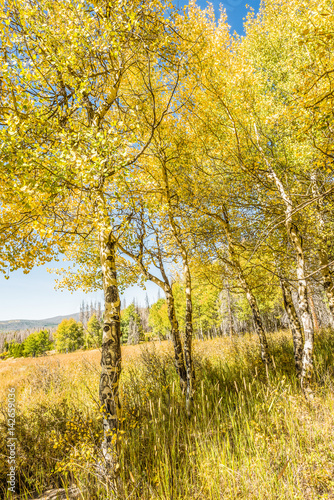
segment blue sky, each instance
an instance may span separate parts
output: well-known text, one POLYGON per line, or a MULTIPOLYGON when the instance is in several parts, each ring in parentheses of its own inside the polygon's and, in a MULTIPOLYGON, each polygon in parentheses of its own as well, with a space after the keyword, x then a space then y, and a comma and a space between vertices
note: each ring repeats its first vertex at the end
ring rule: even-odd
MULTIPOLYGON (((206 0, 197 0, 197 4, 202 8, 206 7, 208 3, 212 3, 215 9, 216 16, 219 17, 219 12, 220 4, 225 9, 228 17, 228 24, 230 25, 232 34, 235 31, 242 36, 243 33, 243 20, 246 16, 248 10, 245 5, 247 5, 253 8, 257 12, 259 8, 260 2, 259 0, 228 0, 224 2, 215 1, 209 2, 204 1, 206 0)), ((177 6, 182 7, 188 4, 188 1, 180 0, 174 0, 174 4, 177 6)))
MULTIPOLYGON (((55 291, 54 286, 54 275, 47 272, 47 268, 57 267, 64 267, 64 263, 55 263, 35 268, 28 274, 18 271, 11 273, 9 281, 0 275, 0 321, 15 319, 42 319, 59 315, 65 315, 78 312, 82 301, 103 301, 103 292, 99 292, 88 294, 79 291, 74 293, 63 291, 55 291)), ((260 2, 256 0, 228 0, 221 5, 226 9, 231 30, 243 35, 243 20, 247 15, 246 3, 257 12, 260 2)), ((144 305, 146 292, 138 287, 130 287, 122 297, 129 305, 135 296, 139 302, 144 305)), ((157 286, 151 283, 147 283, 147 293, 151 303, 156 302, 159 292, 157 286)), ((174 0, 175 5, 182 7, 189 2, 181 0, 174 0)), ((218 18, 220 2, 212 1, 218 18)), ((203 0, 198 0, 197 4, 203 8, 208 4, 203 0)), ((161 290, 159 295, 163 296, 161 290)))
MULTIPOLYGON (((47 270, 48 268, 63 267, 67 266, 62 262, 55 262, 34 268, 29 274, 25 274, 20 270, 10 273, 10 277, 7 281, 1 274, 0 279, 0 321, 4 321, 14 319, 43 319, 60 315, 68 315, 79 311, 81 302, 99 301, 103 304, 103 291, 88 294, 78 291, 73 293, 54 289, 56 276, 51 274, 47 270)), ((126 299, 126 304, 129 305, 135 297, 143 306, 145 303, 145 291, 138 287, 130 287, 122 297, 123 303, 126 299)), ((152 283, 147 283, 147 292, 151 303, 156 302, 158 295, 158 287, 152 283)), ((164 294, 160 292, 161 298, 164 294)))

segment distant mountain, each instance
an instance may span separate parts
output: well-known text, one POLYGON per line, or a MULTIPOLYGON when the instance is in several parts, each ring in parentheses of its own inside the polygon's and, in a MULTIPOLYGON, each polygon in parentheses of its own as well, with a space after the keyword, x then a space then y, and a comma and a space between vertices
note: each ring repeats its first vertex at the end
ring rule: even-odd
POLYGON ((56 328, 61 322, 61 321, 65 319, 74 318, 77 322, 79 319, 79 313, 73 313, 73 314, 62 316, 58 316, 41 320, 18 320, 0 321, 0 332, 17 331, 23 331, 47 328, 52 329, 56 328))

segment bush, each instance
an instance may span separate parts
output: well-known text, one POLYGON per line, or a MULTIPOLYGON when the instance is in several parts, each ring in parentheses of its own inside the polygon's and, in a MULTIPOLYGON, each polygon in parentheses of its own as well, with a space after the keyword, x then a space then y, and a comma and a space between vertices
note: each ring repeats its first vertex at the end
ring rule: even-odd
POLYGON ((41 331, 30 334, 24 342, 24 346, 23 355, 26 356, 34 356, 43 355, 52 348, 52 343, 49 339, 49 332, 46 330, 41 330, 41 331))
POLYGON ((7 357, 12 357, 16 358, 21 357, 24 355, 24 343, 19 343, 15 341, 13 341, 9 343, 6 342, 4 347, 7 352, 7 357))
POLYGON ((58 352, 73 351, 83 346, 84 342, 84 334, 83 327, 82 323, 76 321, 72 318, 62 321, 59 325, 57 330, 55 334, 55 346, 58 352))
POLYGON ((1 354, 1 359, 5 359, 8 357, 15 357, 13 358, 25 357, 43 355, 52 348, 52 343, 49 339, 49 332, 46 330, 41 330, 41 331, 32 333, 26 338, 24 342, 20 343, 13 341, 9 343, 5 341, 4 348, 5 352, 1 354))

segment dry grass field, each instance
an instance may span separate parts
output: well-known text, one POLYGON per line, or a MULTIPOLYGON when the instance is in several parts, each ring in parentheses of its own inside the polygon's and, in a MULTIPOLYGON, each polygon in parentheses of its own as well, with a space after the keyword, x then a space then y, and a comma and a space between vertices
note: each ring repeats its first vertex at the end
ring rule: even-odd
MULTIPOLYGON (((204 500, 215 499, 334 499, 334 378, 333 359, 334 335, 327 330, 316 337, 316 377, 313 401, 306 402, 301 393, 294 372, 291 340, 288 331, 270 336, 270 345, 274 363, 272 372, 266 373, 260 361, 257 339, 249 335, 236 339, 222 338, 194 342, 194 357, 196 373, 196 391, 193 416, 190 420, 185 417, 184 403, 173 364, 172 347, 169 342, 153 343, 122 347, 123 367, 121 382, 122 416, 120 475, 123 491, 119 499, 199 499, 204 500)), ((96 465, 99 461, 101 434, 101 415, 98 404, 99 350, 93 350, 35 358, 12 359, 0 362, 0 395, 1 403, 0 426, 0 498, 9 498, 6 488, 7 396, 9 387, 16 388, 17 498, 36 497, 47 489, 75 485, 80 489, 82 498, 89 500, 110 498, 110 486, 107 479, 98 475, 96 465)))

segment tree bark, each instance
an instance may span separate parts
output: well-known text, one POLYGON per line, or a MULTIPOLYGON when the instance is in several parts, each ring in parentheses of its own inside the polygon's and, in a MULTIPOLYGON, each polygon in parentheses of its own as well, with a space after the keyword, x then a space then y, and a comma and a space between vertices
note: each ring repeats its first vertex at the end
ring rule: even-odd
POLYGON ((280 281, 285 309, 287 313, 289 320, 290 327, 293 339, 295 364, 296 372, 299 379, 301 377, 302 369, 303 345, 303 337, 302 328, 295 308, 293 303, 291 291, 290 287, 287 281, 280 277, 280 281))
POLYGON ((120 412, 119 389, 119 381, 121 370, 121 354, 120 339, 121 335, 120 326, 120 301, 117 282, 115 259, 115 240, 109 230, 101 230, 99 240, 100 256, 102 271, 105 306, 102 342, 101 373, 99 391, 99 396, 101 405, 103 412, 103 424, 104 436, 102 446, 102 450, 105 460, 106 469, 110 472, 112 476, 116 476, 119 467, 118 454, 118 433, 120 412))
POLYGON ((200 319, 200 332, 201 340, 204 341, 203 331, 202 327, 202 323, 200 319))
POLYGON ((291 223, 291 216, 286 223, 289 236, 296 252, 297 260, 298 296, 299 294, 299 310, 304 333, 304 345, 302 362, 301 385, 306 396, 311 395, 312 391, 310 386, 313 377, 314 367, 313 357, 314 341, 314 331, 312 319, 309 308, 307 293, 307 283, 305 277, 305 266, 303 250, 302 239, 297 227, 291 223))
POLYGON ((185 366, 184 358, 181 340, 180 335, 178 322, 176 316, 175 310, 174 299, 171 288, 165 290, 166 298, 168 315, 171 326, 171 334, 174 347, 175 361, 175 366, 180 378, 180 383, 182 392, 185 393, 187 389, 187 374, 185 366))
POLYGON ((299 305, 299 310, 305 338, 302 363, 301 386, 306 396, 312 395, 311 385, 314 369, 313 360, 314 338, 314 332, 313 325, 307 298, 307 285, 305 277, 305 262, 304 258, 302 238, 296 225, 294 225, 292 219, 293 205, 289 195, 287 194, 281 181, 278 177, 268 161, 264 154, 264 158, 268 168, 268 175, 275 184, 285 205, 285 213, 286 217, 285 222, 287 232, 296 254, 296 261, 298 285, 299 305))
POLYGON ((291 223, 287 223, 288 231, 296 252, 297 258, 297 272, 298 284, 299 306, 299 311, 301 316, 301 320, 304 332, 304 336, 305 340, 304 344, 302 364, 301 385, 305 395, 311 395, 311 389, 310 385, 313 377, 314 368, 313 361, 314 337, 314 330, 307 297, 307 283, 305 277, 305 266, 302 242, 302 239, 296 226, 292 225, 291 223))

